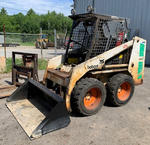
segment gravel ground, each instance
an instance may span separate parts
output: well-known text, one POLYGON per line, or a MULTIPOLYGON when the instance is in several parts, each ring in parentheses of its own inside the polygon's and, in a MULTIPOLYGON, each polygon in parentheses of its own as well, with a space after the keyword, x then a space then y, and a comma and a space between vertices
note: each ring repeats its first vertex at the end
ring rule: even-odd
POLYGON ((145 80, 143 86, 137 86, 133 97, 131 101, 126 105, 122 107, 116 107, 118 108, 112 107, 104 106, 100 112, 93 116, 87 117, 71 117, 71 121, 70 125, 66 128, 47 134, 38 139, 31 141, 30 140, 9 111, 8 110, 5 105, 6 100, 4 99, 0 100, 0 145, 42 145, 40 144, 47 145, 150 145, 150 109, 149 111, 150 104, 150 95, 149 97, 150 91, 150 68, 146 68, 145 73, 145 80))
MULTIPOLYGON (((7 52, 6 50, 7 54, 7 57, 12 57, 12 51, 22 52, 29 53, 34 53, 38 54, 38 57, 41 58, 41 50, 39 49, 35 49, 35 47, 33 46, 19 46, 17 47, 7 47, 7 52)), ((44 49, 43 52, 43 58, 49 59, 50 58, 56 55, 55 50, 54 48, 50 48, 48 49, 44 49)), ((62 54, 66 51, 64 49, 57 49, 57 54, 62 54)), ((0 56, 4 56, 4 51, 3 47, 0 47, 0 56)))

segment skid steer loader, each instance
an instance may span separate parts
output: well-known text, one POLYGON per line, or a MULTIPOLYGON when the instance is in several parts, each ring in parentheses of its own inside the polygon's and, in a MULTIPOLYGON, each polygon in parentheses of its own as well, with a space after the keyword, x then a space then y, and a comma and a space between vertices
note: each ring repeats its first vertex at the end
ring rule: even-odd
POLYGON ((146 40, 135 36, 132 40, 128 41, 127 36, 128 31, 127 27, 127 23, 125 19, 116 17, 93 14, 87 14, 83 14, 71 16, 73 20, 73 24, 66 53, 63 55, 57 56, 49 60, 48 65, 43 78, 43 85, 33 80, 29 80, 26 82, 11 95, 8 99, 7 106, 16 118, 30 138, 36 138, 44 134, 67 126, 70 121, 68 112, 77 112, 85 116, 96 114, 101 108, 105 102, 107 102, 115 106, 122 106, 129 102, 134 92, 134 86, 139 85, 143 83, 144 75, 145 56, 146 48, 146 40), (73 47, 70 47, 70 43, 73 43, 73 47))

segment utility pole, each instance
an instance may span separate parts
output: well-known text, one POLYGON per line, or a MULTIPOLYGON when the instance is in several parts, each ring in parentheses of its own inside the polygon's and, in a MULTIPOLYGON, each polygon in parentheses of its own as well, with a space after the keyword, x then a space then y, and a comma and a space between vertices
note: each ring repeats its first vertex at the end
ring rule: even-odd
POLYGON ((4 39, 4 54, 6 60, 6 38, 5 27, 5 23, 3 26, 4 39))

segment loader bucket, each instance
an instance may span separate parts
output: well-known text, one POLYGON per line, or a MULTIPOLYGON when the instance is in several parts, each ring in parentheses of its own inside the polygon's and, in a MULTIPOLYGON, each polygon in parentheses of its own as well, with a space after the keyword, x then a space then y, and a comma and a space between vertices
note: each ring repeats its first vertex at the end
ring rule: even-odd
POLYGON ((6 106, 7 106, 14 116, 30 138, 31 139, 37 138, 49 132, 63 128, 67 126, 70 122, 70 118, 63 99, 58 95, 57 95, 41 84, 33 80, 28 80, 10 96, 7 100, 6 106))

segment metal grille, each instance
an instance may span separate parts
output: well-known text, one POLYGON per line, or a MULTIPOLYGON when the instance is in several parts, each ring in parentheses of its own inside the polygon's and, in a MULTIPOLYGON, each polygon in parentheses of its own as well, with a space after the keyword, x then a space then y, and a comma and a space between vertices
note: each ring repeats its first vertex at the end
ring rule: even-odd
MULTIPOLYGON (((121 23, 123 22, 119 22, 112 20, 114 21, 110 21, 110 19, 106 20, 108 19, 103 20, 105 19, 98 19, 98 24, 97 28, 98 26, 96 33, 96 38, 95 38, 96 40, 90 56, 90 58, 91 58, 97 55, 104 53, 104 52, 109 50, 115 47, 116 47, 117 42, 118 38, 118 34, 122 32, 124 32, 123 25, 121 23)), ((116 61, 115 59, 114 61, 116 61)))
POLYGON ((108 23, 107 22, 108 20, 99 19, 98 22, 98 26, 97 28, 95 40, 96 40, 91 53, 90 55, 90 59, 91 58, 97 55, 101 54, 110 49, 114 48, 116 44, 116 40, 111 38, 112 37, 107 36, 109 37, 105 37, 104 31, 105 31, 104 25, 108 23))
MULTIPOLYGON (((124 43, 125 34, 127 33, 127 29, 125 23, 125 21, 126 20, 117 18, 118 19, 114 19, 110 16, 106 16, 94 14, 81 14, 71 18, 74 20, 74 21, 71 38, 71 42, 73 42, 73 49, 78 49, 80 53, 81 52, 86 52, 86 56, 85 58, 86 60, 92 58, 109 50, 115 47, 119 44, 120 46, 123 42, 124 43), (120 41, 120 36, 118 35, 122 34, 122 41, 120 41), (118 43, 119 40, 120 42, 118 43)), ((113 64, 117 64, 121 61, 119 61, 119 57, 114 57, 112 62, 111 60, 112 65, 113 64)))
POLYGON ((74 45, 73 44, 73 49, 80 49, 80 51, 85 51, 91 48, 91 45, 94 32, 95 26, 95 20, 93 23, 92 20, 88 20, 90 21, 81 21, 73 30, 71 41, 72 41, 74 45))

